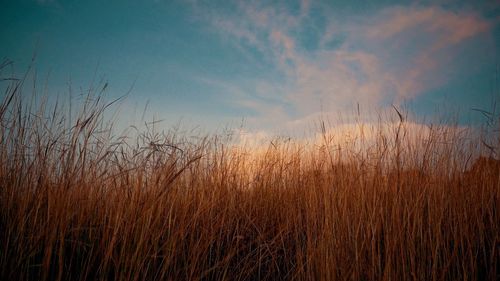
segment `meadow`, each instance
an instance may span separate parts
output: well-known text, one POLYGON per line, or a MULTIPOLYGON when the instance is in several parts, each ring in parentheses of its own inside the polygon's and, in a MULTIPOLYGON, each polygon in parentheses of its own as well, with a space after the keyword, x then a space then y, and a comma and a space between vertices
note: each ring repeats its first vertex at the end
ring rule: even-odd
POLYGON ((194 137, 175 130, 161 132, 150 128, 128 136, 116 135, 104 114, 113 104, 102 101, 99 89, 87 95, 75 118, 68 118, 61 107, 51 106, 41 98, 27 98, 22 93, 23 80, 8 82, 0 109, 0 280, 500 280, 500 166, 494 158, 499 138, 489 137, 477 130, 465 130, 457 125, 437 125, 414 131, 403 113, 394 108, 392 119, 384 118, 370 128, 357 127, 356 133, 341 143, 332 137, 325 123, 321 123, 316 140, 307 142, 286 138, 275 138, 257 148, 232 142, 230 138, 214 135, 194 137))

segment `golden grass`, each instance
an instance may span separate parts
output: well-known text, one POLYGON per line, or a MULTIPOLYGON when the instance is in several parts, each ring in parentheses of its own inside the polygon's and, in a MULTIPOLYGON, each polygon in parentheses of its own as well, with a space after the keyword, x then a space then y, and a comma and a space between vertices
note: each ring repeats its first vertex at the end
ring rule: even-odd
MULTIPOLYGON (((379 132, 374 139, 361 146, 334 144, 323 129, 323 142, 306 144, 287 140, 275 140, 257 154, 251 148, 235 147, 217 137, 205 137, 194 142, 173 133, 157 134, 153 131, 143 132, 134 141, 112 136, 103 116, 106 105, 90 95, 80 114, 71 124, 56 110, 45 110, 43 105, 34 111, 22 101, 17 81, 13 81, 0 108, 0 279, 5 280, 498 280, 500 276, 500 176, 498 161, 483 158, 470 165, 484 150, 480 138, 451 127, 438 127, 417 134, 411 141, 403 118, 387 133, 379 132)), ((355 136, 356 142, 363 141, 363 136, 355 136)))

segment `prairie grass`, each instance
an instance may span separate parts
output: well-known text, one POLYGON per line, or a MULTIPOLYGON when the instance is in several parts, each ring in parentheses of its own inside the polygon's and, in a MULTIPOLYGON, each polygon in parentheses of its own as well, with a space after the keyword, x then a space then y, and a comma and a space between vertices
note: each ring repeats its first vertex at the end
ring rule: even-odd
POLYGON ((217 136, 200 137, 194 140, 173 131, 163 133, 147 130, 132 138, 114 135, 103 114, 108 106, 96 95, 89 94, 77 117, 72 121, 57 108, 49 108, 39 99, 36 108, 23 100, 22 81, 12 80, 6 89, 0 109, 0 280, 500 280, 500 166, 496 160, 483 157, 494 147, 475 133, 461 130, 456 126, 437 126, 411 133, 403 115, 386 130, 374 128, 368 141, 362 132, 341 145, 335 143, 323 125, 320 141, 307 143, 286 139, 276 139, 256 152, 252 147, 238 146, 217 136))

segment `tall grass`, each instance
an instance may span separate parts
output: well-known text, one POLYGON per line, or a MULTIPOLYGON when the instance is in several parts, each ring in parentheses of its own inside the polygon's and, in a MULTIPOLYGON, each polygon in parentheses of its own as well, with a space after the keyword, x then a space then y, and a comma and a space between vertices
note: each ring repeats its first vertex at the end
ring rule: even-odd
POLYGON ((392 123, 380 121, 368 138, 362 127, 350 140, 338 145, 323 125, 320 141, 307 143, 277 138, 257 151, 251 147, 239 146, 215 136, 192 139, 174 132, 158 133, 153 130, 143 132, 133 139, 115 136, 103 115, 108 105, 90 93, 73 122, 58 109, 49 109, 39 99, 36 108, 24 101, 21 92, 23 81, 12 80, 6 89, 0 109, 0 279, 5 280, 498 280, 500 276, 500 167, 496 160, 478 157, 488 151, 480 137, 452 126, 438 126, 413 132, 402 114, 392 123))

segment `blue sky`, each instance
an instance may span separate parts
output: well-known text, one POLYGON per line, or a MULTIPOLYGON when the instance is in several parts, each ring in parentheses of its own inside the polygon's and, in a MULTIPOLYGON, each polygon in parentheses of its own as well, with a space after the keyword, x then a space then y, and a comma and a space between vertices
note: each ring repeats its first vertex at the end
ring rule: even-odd
POLYGON ((137 1, 16 0, 3 2, 0 14, 0 57, 14 61, 16 74, 23 73, 35 51, 38 80, 48 81, 48 93, 52 96, 67 97, 69 84, 75 92, 88 88, 94 79, 109 82, 107 91, 110 98, 124 95, 133 84, 133 89, 122 106, 123 122, 136 118, 130 113, 136 109, 140 112, 147 102, 149 114, 165 120, 163 124, 169 126, 180 121, 190 126, 198 125, 210 131, 243 123, 248 129, 267 132, 302 130, 322 116, 353 113, 358 104, 361 110, 367 112, 383 110, 395 105, 407 104, 416 118, 435 115, 442 108, 459 109, 463 116, 461 123, 480 121, 480 114, 470 109, 475 108, 489 109, 494 96, 499 96, 498 51, 500 40, 500 5, 493 1, 312 1, 174 1, 151 0, 137 1))

